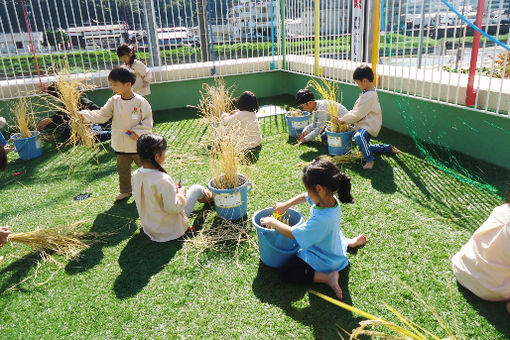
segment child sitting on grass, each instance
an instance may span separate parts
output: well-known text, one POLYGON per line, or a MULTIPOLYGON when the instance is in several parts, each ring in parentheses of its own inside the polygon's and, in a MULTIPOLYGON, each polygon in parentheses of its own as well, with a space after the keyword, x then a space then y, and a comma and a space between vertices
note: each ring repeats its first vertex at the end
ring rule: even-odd
POLYGON ((181 237, 188 228, 188 219, 197 201, 203 203, 211 202, 213 198, 212 192, 199 185, 193 185, 188 189, 176 186, 173 180, 162 167, 166 158, 167 141, 161 136, 152 134, 145 134, 140 137, 137 143, 137 151, 142 163, 142 167, 135 171, 132 178, 133 193, 144 232, 155 242, 165 242, 181 237))
POLYGON ((333 105, 337 105, 338 114, 340 118, 348 112, 348 111, 343 105, 335 101, 323 100, 316 100, 313 92, 308 89, 300 89, 296 95, 296 105, 302 110, 312 114, 312 123, 306 126, 299 137, 300 143, 305 143, 310 141, 320 135, 322 140, 325 141, 327 137, 324 131, 331 119, 331 110, 333 105))
POLYGON ((339 119, 340 124, 354 124, 356 131, 354 138, 363 155, 366 163, 363 167, 365 169, 371 169, 374 165, 374 153, 400 153, 401 151, 392 145, 386 144, 380 144, 370 145, 370 139, 377 137, 382 125, 382 112, 379 100, 373 83, 374 77, 373 70, 367 65, 357 67, 353 74, 353 78, 356 82, 359 88, 363 91, 357 100, 352 110, 339 119))
POLYGON ((132 88, 133 92, 137 93, 145 97, 151 93, 150 88, 150 83, 152 80, 152 74, 150 70, 144 63, 137 59, 134 49, 128 45, 124 44, 117 48, 117 54, 120 59, 124 64, 122 65, 132 70, 136 75, 136 80, 132 88))
POLYGON ((111 145, 117 156, 117 171, 119 175, 119 180, 120 194, 116 196, 116 200, 122 200, 131 196, 132 189, 131 184, 131 163, 141 166, 141 161, 137 153, 137 139, 143 134, 152 132, 153 123, 152 110, 150 105, 146 99, 138 94, 133 93, 132 86, 135 82, 136 76, 130 69, 123 67, 117 67, 110 72, 108 78, 112 89, 115 93, 100 110, 85 110, 79 111, 87 121, 95 123, 105 123, 112 118, 112 132, 111 145))
POLYGON ((480 228, 476 230, 469 240, 452 259, 452 265, 454 273, 459 283, 482 299, 492 301, 507 301, 507 312, 510 313, 510 204, 510 185, 508 185, 506 195, 506 200, 504 204, 495 208, 489 217, 480 228))
MULTIPOLYGON (((6 140, 1 132, 1 131, 0 132, 0 148, 2 148, 5 152, 5 154, 10 153, 8 152, 13 151, 13 148, 12 148, 8 145, 6 140)), ((6 124, 6 120, 4 117, 0 117, 0 131, 1 129, 3 129, 4 128, 6 124)))
POLYGON ((243 150, 253 149, 261 145, 262 139, 262 135, 256 112, 259 108, 255 94, 249 91, 244 91, 239 97, 237 101, 238 106, 238 110, 235 110, 230 113, 223 113, 221 123, 239 130, 243 150))
POLYGON ((346 254, 347 247, 355 248, 364 245, 367 241, 366 236, 362 234, 352 239, 345 239, 341 229, 341 210, 340 203, 353 203, 354 201, 350 193, 351 187, 350 179, 325 157, 319 157, 303 169, 303 175, 302 179, 307 192, 297 196, 283 203, 274 203, 274 210, 281 214, 294 205, 307 202, 311 205, 311 214, 309 219, 302 224, 292 227, 272 217, 265 217, 261 219, 261 224, 275 228, 286 237, 296 240, 301 250, 297 253, 298 254, 280 269, 280 277, 284 282, 293 283, 325 283, 332 289, 338 298, 342 300, 342 291, 339 284, 339 272, 349 264, 346 254), (338 195, 338 199, 334 196, 335 191, 338 195))

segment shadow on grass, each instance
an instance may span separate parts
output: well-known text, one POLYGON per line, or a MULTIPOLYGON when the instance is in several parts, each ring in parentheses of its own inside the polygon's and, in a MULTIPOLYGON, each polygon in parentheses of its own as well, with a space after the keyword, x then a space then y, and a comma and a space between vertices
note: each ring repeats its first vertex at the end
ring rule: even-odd
POLYGON ((178 250, 182 248, 183 243, 182 239, 159 243, 153 241, 141 230, 131 238, 121 253, 118 261, 122 271, 115 281, 113 289, 118 299, 122 299, 134 296, 140 292, 149 282, 151 277, 161 271, 170 261, 175 255, 178 250))
MULTIPOLYGON (((33 252, 19 259, 12 263, 8 266, 0 271, 0 294, 1 294, 8 289, 21 283, 29 274, 32 269, 37 266, 38 263, 43 260, 39 252, 33 252)), ((19 290, 23 291, 22 287, 18 287, 19 290)))
POLYGON ((95 243, 81 253, 78 258, 68 263, 65 269, 68 274, 77 274, 88 270, 99 264, 104 256, 103 248, 116 246, 124 240, 130 237, 137 229, 136 220, 138 216, 134 200, 130 203, 126 200, 114 203, 112 207, 97 216, 89 232, 105 233, 109 233, 102 242, 95 243))
MULTIPOLYGON (((341 327, 348 331, 359 326, 358 323, 363 320, 353 316, 353 314, 318 297, 309 293, 309 305, 302 308, 295 306, 297 301, 302 300, 308 289, 312 289, 334 298, 332 291, 325 285, 318 284, 304 285, 289 285, 282 282, 278 277, 278 270, 268 267, 260 262, 257 274, 252 285, 252 288, 255 295, 261 302, 268 303, 279 307, 290 317, 302 324, 311 327, 313 330, 315 339, 338 339, 337 326, 341 327)), ((348 286, 350 265, 340 272, 340 285, 342 289, 344 297, 342 301, 348 304, 352 304, 352 302, 348 286)))
POLYGON ((373 169, 363 169, 362 164, 346 164, 345 167, 347 167, 361 176, 365 178, 370 179, 371 185, 374 189, 383 193, 390 194, 394 194, 397 190, 397 186, 395 182, 394 168, 387 160, 377 155, 373 169))
POLYGON ((506 309, 506 302, 494 302, 483 300, 478 297, 470 291, 458 283, 457 284, 459 291, 470 305, 482 316, 490 322, 499 332, 503 334, 508 338, 510 338, 510 321, 509 323, 510 316, 506 309))

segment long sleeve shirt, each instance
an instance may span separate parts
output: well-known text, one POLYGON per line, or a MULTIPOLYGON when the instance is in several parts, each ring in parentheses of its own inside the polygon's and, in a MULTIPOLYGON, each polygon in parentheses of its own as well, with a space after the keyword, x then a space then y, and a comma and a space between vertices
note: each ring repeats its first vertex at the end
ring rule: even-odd
POLYGON ((133 193, 143 229, 146 234, 154 241, 159 242, 164 242, 175 239, 183 235, 187 229, 188 225, 188 219, 185 214, 186 200, 184 196, 176 193, 176 185, 172 178, 167 174, 155 169, 138 168, 134 173, 132 177, 132 183, 133 193))
POLYGON ((334 101, 322 100, 317 100, 316 103, 317 106, 315 111, 312 115, 312 122, 304 129, 305 133, 305 137, 304 137, 307 142, 312 140, 317 137, 331 120, 331 112, 334 107, 338 110, 338 114, 340 118, 344 116, 348 111, 343 105, 339 103, 334 101))
POLYGON ((354 124, 356 130, 363 128, 369 132, 372 137, 377 137, 382 125, 382 111, 377 94, 375 90, 365 91, 360 95, 351 111, 344 115, 342 119, 348 124, 354 124))
POLYGON ((133 91, 143 96, 147 96, 151 93, 150 89, 150 85, 149 85, 152 80, 152 73, 148 67, 142 62, 136 59, 135 59, 132 65, 124 64, 136 73, 136 80, 132 88, 133 91))
POLYGON ((240 111, 233 114, 222 119, 222 124, 231 127, 237 131, 241 137, 242 146, 243 150, 254 148, 260 145, 262 141, 262 135, 258 119, 255 112, 244 111, 240 111))
POLYGON ((112 134, 111 143, 112 147, 116 152, 123 153, 136 153, 136 141, 125 133, 131 131, 135 132, 138 136, 152 132, 153 123, 152 110, 150 105, 146 99, 140 95, 136 94, 130 99, 124 99, 119 95, 115 95, 109 99, 105 105, 100 110, 82 110, 80 112, 87 121, 100 124, 112 119, 112 134))

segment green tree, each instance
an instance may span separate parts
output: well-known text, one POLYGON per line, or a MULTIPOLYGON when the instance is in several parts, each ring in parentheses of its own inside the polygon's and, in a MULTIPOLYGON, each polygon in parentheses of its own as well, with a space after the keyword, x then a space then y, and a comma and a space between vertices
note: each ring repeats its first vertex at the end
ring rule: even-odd
POLYGON ((45 31, 42 44, 45 47, 49 45, 53 46, 57 46, 59 44, 63 44, 67 43, 70 39, 69 35, 67 34, 63 31, 53 31, 47 30, 49 31, 45 31))

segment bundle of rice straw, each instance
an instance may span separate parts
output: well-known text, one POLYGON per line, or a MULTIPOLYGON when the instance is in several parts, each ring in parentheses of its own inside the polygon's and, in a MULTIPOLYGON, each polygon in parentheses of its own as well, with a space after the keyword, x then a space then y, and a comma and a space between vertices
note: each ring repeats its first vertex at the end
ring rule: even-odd
POLYGON ((219 124, 222 113, 230 113, 234 107, 234 100, 232 95, 233 91, 232 87, 227 88, 222 77, 219 77, 215 79, 215 84, 211 86, 211 85, 204 83, 200 92, 201 96, 198 107, 197 107, 200 113, 208 122, 211 127, 214 128, 219 124))
POLYGON ((304 114, 301 110, 293 108, 292 107, 289 111, 289 116, 294 117, 300 117, 304 116, 304 114))
POLYGON ((55 253, 64 256, 67 260, 76 257, 83 249, 88 248, 92 241, 100 234, 81 232, 75 230, 77 226, 83 223, 84 221, 74 223, 70 226, 45 229, 39 229, 34 231, 23 233, 14 233, 9 235, 9 242, 21 243, 29 246, 35 250, 40 251, 45 254, 50 253, 55 253))
POLYGON ((239 137, 241 135, 239 130, 235 128, 221 125, 216 129, 217 133, 216 140, 213 142, 210 154, 211 167, 215 181, 213 183, 216 188, 221 189, 231 189, 240 186, 243 179, 239 172, 241 166, 247 164, 247 158, 242 146, 244 145, 239 137))
POLYGON ((22 138, 28 138, 32 136, 31 131, 34 131, 36 128, 36 121, 33 112, 33 108, 31 102, 27 98, 23 97, 15 101, 11 108, 12 111, 16 119, 16 126, 19 131, 22 138))
POLYGON ((329 158, 333 163, 338 164, 359 163, 363 162, 363 156, 360 150, 356 149, 351 149, 351 151, 346 154, 342 155, 329 156, 329 158))
MULTIPOLYGON (((346 132, 351 129, 349 125, 345 124, 339 124, 338 120, 339 116, 338 107, 334 102, 338 101, 337 100, 337 92, 336 85, 332 82, 322 79, 321 82, 313 79, 307 83, 307 87, 311 88, 318 92, 323 100, 327 100, 330 111, 331 118, 330 122, 330 126, 331 132, 346 132)), ((342 103, 343 101, 343 94, 341 93, 341 97, 339 102, 342 103)))

